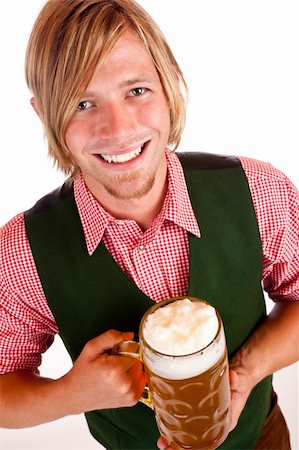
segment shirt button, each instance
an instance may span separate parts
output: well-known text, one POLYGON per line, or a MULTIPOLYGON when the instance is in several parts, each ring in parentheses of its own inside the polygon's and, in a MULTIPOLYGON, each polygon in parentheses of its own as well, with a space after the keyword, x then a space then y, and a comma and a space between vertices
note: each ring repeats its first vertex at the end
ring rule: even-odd
POLYGON ((124 221, 122 220, 116 220, 116 224, 121 227, 122 226, 124 225, 124 221))
POLYGON ((144 246, 142 245, 139 246, 139 250, 141 253, 144 249, 144 246))

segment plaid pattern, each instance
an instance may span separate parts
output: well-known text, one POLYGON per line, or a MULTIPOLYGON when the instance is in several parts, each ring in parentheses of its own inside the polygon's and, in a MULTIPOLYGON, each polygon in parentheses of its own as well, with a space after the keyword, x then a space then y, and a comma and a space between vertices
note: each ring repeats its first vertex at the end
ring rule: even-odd
MULTIPOLYGON (((87 189, 81 174, 76 178, 74 184, 75 197, 83 228, 88 252, 92 254, 102 240, 118 264, 143 292, 155 301, 167 297, 186 294, 189 280, 189 264, 188 231, 200 238, 200 217, 198 225, 192 209, 180 163, 175 154, 168 152, 167 156, 168 164, 168 191, 163 207, 149 229, 143 232, 133 220, 117 220, 102 208, 87 189)), ((26 235, 23 214, 18 214, 0 230, 0 312, 1 318, 0 341, 0 373, 23 369, 36 371, 41 362, 41 355, 51 344, 58 329, 47 303, 37 272, 26 235)), ((299 234, 298 225, 298 191, 282 173, 269 164, 248 158, 240 157, 241 162, 249 183, 260 232, 263 251, 263 286, 273 300, 286 301, 299 300, 298 273, 299 264, 298 249, 299 234)))

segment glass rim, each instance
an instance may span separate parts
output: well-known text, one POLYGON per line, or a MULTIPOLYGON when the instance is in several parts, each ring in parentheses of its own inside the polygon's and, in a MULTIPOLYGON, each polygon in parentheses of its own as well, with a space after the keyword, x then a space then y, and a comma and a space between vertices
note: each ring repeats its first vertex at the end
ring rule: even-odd
POLYGON ((184 296, 178 296, 172 297, 158 301, 154 304, 147 310, 142 318, 139 329, 139 337, 145 344, 153 353, 162 357, 172 358, 181 358, 193 356, 206 350, 214 344, 220 336, 221 331, 223 327, 222 319, 216 308, 208 302, 202 299, 192 296, 186 295, 184 296), (212 340, 205 346, 191 353, 179 355, 172 355, 165 353, 163 353, 155 349, 145 340, 143 336, 142 329, 144 323, 149 315, 153 313, 156 309, 165 307, 165 306, 176 301, 185 300, 183 299, 204 303, 208 305, 213 307, 216 313, 217 318, 218 322, 218 328, 216 333, 212 340))

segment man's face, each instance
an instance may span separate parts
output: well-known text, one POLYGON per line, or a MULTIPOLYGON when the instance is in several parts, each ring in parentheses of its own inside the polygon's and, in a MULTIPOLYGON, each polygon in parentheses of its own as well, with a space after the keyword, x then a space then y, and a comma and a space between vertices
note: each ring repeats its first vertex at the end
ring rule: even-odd
POLYGON ((128 30, 116 44, 92 79, 67 128, 66 135, 66 143, 82 173, 86 183, 93 194, 100 200, 103 195, 123 199, 140 198, 150 191, 157 176, 166 176, 165 148, 168 142, 170 125, 169 107, 159 77, 152 59, 136 34, 128 30))

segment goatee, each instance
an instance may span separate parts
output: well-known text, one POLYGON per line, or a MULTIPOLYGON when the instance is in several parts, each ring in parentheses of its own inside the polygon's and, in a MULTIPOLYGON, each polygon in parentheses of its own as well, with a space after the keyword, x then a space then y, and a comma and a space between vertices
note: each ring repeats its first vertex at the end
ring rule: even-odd
POLYGON ((148 176, 140 174, 140 172, 132 172, 134 173, 123 174, 119 174, 115 175, 114 179, 115 181, 114 185, 109 184, 104 186, 107 192, 112 196, 117 199, 122 200, 139 199, 146 195, 152 188, 154 184, 155 179, 155 175, 148 176), (132 188, 129 184, 131 185, 137 180, 136 187, 132 188), (143 180, 142 183, 139 182, 143 175, 143 180))

